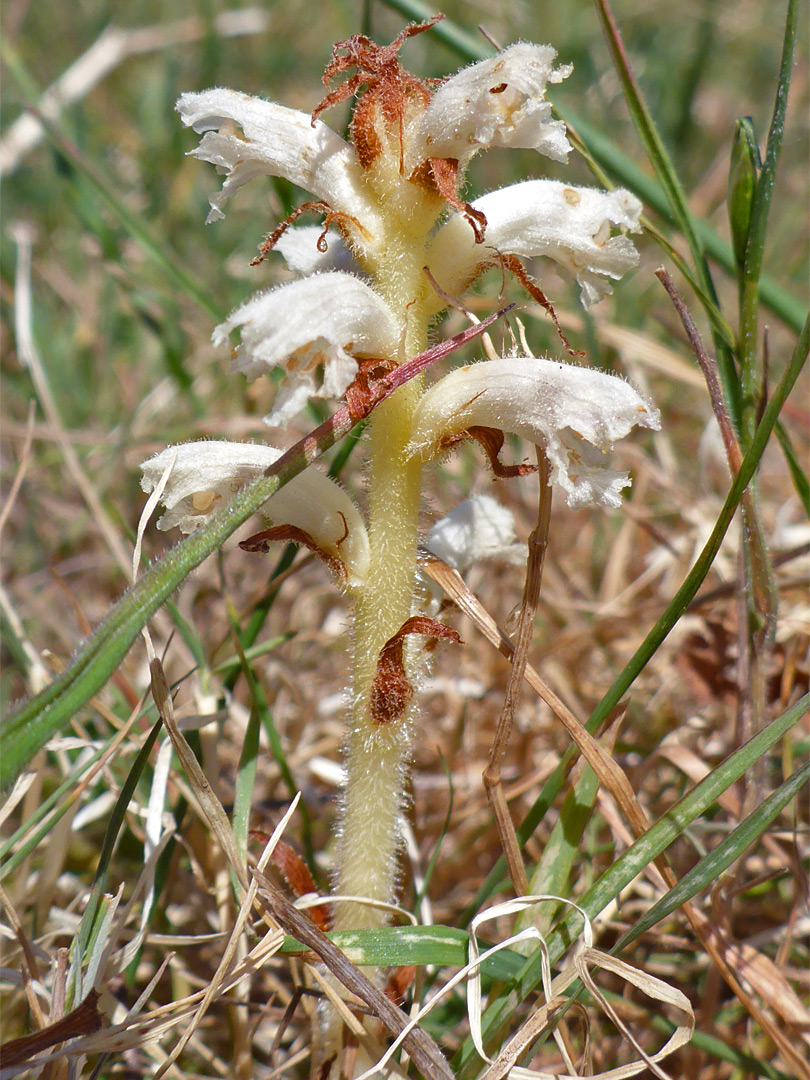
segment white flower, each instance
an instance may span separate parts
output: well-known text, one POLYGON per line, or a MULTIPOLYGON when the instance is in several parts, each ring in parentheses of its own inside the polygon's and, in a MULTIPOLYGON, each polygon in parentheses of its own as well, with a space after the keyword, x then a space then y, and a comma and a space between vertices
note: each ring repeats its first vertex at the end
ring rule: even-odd
POLYGON ((458 435, 476 425, 516 434, 542 447, 552 467, 551 481, 565 490, 569 508, 592 504, 619 507, 621 490, 631 483, 627 474, 607 468, 607 455, 615 441, 626 436, 635 425, 659 429, 659 413, 628 384, 618 377, 590 369, 524 355, 483 362, 455 370, 436 383, 419 402, 413 420, 410 451, 426 461, 442 452, 458 435))
POLYGON ((282 366, 286 374, 278 390, 273 410, 265 419, 269 425, 282 425, 302 409, 310 397, 340 398, 358 373, 357 358, 391 358, 397 350, 400 329, 386 302, 366 283, 348 274, 333 272, 308 277, 256 295, 236 310, 214 330, 213 341, 218 347, 227 344, 230 331, 240 326, 242 341, 235 351, 234 368, 252 378, 267 373, 275 366, 282 366))
POLYGON ((464 501, 433 525, 425 540, 425 547, 452 568, 462 572, 479 559, 500 558, 515 564, 526 563, 527 547, 517 541, 512 513, 490 495, 480 494, 464 501))
POLYGON ((283 256, 289 268, 301 278, 312 274, 338 271, 364 277, 362 270, 338 234, 329 228, 325 235, 321 225, 294 227, 287 229, 276 243, 275 247, 283 256), (326 251, 318 250, 318 241, 323 234, 326 251))
MULTIPOLYGON (((268 445, 219 441, 200 441, 167 448, 142 464, 142 489, 148 493, 155 489, 176 453, 176 459, 161 499, 167 510, 158 522, 158 528, 165 531, 178 526, 184 533, 192 532, 206 521, 209 515, 227 503, 239 489, 261 476, 284 452, 268 445)), ((350 587, 362 586, 367 575, 369 551, 367 532, 359 510, 347 493, 329 478, 310 467, 277 491, 262 508, 261 515, 268 523, 288 524, 310 536, 321 554, 342 564, 350 587)))
POLYGON ((559 83, 571 73, 571 65, 553 68, 556 51, 550 46, 517 43, 497 55, 460 71, 437 88, 422 119, 415 149, 427 157, 459 159, 462 168, 478 150, 490 147, 509 147, 534 149, 558 161, 565 161, 570 150, 564 122, 551 120, 551 104, 545 100, 546 83, 559 83))
POLYGON ((583 304, 588 307, 612 291, 606 279, 617 279, 638 263, 638 255, 632 242, 623 235, 611 236, 611 225, 637 232, 642 205, 635 196, 622 188, 609 192, 597 189, 576 187, 557 181, 537 180, 524 182, 487 194, 472 204, 475 209, 483 212, 487 220, 484 244, 476 246, 473 233, 463 215, 455 214, 437 232, 428 253, 428 264, 439 285, 450 294, 459 295, 487 265, 496 265, 498 252, 522 257, 547 256, 569 270, 580 284, 583 304))
POLYGON ((257 97, 226 89, 211 89, 198 93, 184 93, 176 105, 184 125, 205 133, 199 145, 190 155, 215 165, 226 177, 220 192, 210 197, 211 209, 208 222, 223 217, 222 207, 238 188, 256 176, 265 175, 283 177, 324 201, 335 211, 361 222, 366 231, 373 231, 379 220, 376 207, 368 192, 354 148, 319 120, 313 126, 309 115, 257 97))

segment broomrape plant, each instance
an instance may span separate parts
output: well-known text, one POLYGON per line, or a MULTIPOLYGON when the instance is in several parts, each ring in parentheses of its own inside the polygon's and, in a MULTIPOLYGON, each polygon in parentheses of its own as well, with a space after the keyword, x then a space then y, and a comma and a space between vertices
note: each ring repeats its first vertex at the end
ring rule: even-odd
MULTIPOLYGON (((232 366, 251 379, 277 369, 282 375, 267 425, 283 426, 314 397, 337 399, 365 393, 377 378, 425 350, 431 322, 490 266, 513 274, 535 299, 546 302, 519 259, 545 255, 576 277, 586 307, 610 293, 610 283, 635 266, 638 255, 624 231, 637 231, 641 204, 630 192, 580 188, 549 180, 528 180, 467 203, 462 193, 465 170, 475 153, 495 147, 530 148, 556 161, 565 161, 570 149, 563 123, 553 119, 545 88, 569 76, 551 47, 518 43, 436 85, 416 79, 401 66, 398 54, 405 40, 431 27, 440 17, 409 27, 384 48, 359 34, 335 46, 323 80, 328 92, 310 115, 225 88, 184 94, 176 105, 184 124, 203 136, 193 155, 216 166, 226 179, 211 199, 210 222, 222 216, 224 205, 244 183, 262 176, 282 177, 313 195, 264 241, 258 262, 276 247, 299 279, 251 297, 214 331, 214 342, 225 347, 233 330, 240 332, 232 366), (356 98, 347 142, 320 120, 324 113, 348 97, 356 98), (323 227, 292 227, 304 212, 323 215, 323 227)), ((482 443, 498 476, 526 472, 530 466, 502 466, 498 456, 506 432, 539 446, 547 458, 551 482, 563 489, 569 506, 618 506, 629 477, 608 467, 608 451, 636 425, 658 429, 658 412, 627 383, 616 377, 556 360, 513 354, 453 370, 427 389, 420 375, 375 408, 366 433, 370 460, 366 518, 340 486, 310 468, 269 500, 262 511, 269 527, 253 541, 258 548, 277 538, 303 543, 324 557, 354 603, 352 702, 346 745, 347 779, 342 804, 335 888, 337 893, 389 903, 394 898, 404 785, 414 711, 413 689, 426 639, 458 635, 421 611, 415 596, 421 470, 469 436, 482 443)), ((158 526, 191 531, 221 502, 268 467, 281 453, 269 446, 209 441, 164 450, 143 466, 143 490, 153 491, 174 461, 162 498, 166 511, 158 526)), ((336 906, 334 929, 379 926, 387 917, 381 909, 354 902, 336 906)), ((495 520, 489 510, 467 515, 467 522, 495 520)))

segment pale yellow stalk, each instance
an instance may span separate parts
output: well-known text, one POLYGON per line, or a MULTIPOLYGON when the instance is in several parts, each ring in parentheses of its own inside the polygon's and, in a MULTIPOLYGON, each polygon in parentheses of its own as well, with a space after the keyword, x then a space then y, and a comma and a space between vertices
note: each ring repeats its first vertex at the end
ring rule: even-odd
MULTIPOLYGON (((410 615, 416 567, 417 526, 421 483, 421 464, 404 452, 410 438, 413 412, 422 393, 422 379, 407 384, 375 410, 370 426, 369 530, 370 558, 367 584, 357 597, 355 616, 353 702, 348 740, 347 783, 344 796, 336 893, 343 895, 358 895, 381 901, 393 900, 407 759, 410 743, 410 712, 393 724, 375 725, 369 711, 370 690, 381 648, 410 615)), ((394 311, 402 313, 403 337, 402 362, 416 355, 426 347, 427 324, 422 297, 427 283, 423 271, 425 235, 436 216, 436 198, 422 199, 422 215, 390 215, 391 236, 374 268, 376 287, 394 311)), ((361 904, 340 904, 335 906, 335 929, 380 926, 388 920, 383 911, 361 904)))

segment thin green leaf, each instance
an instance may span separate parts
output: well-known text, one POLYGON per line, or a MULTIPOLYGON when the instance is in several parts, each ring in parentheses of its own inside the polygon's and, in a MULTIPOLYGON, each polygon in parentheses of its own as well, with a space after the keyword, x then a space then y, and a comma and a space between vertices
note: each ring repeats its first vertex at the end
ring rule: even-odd
POLYGON ((75 794, 65 799, 64 803, 58 805, 62 797, 77 790, 77 785, 86 772, 106 753, 115 736, 111 736, 105 743, 71 772, 67 777, 36 809, 0 847, 0 860, 5 860, 9 852, 14 852, 0 868, 0 881, 15 870, 18 865, 34 850, 72 805, 75 800, 75 794))
POLYGON ((211 518, 208 523, 179 543, 129 590, 62 674, 41 692, 13 709, 3 722, 4 747, 0 767, 0 790, 12 782, 37 750, 107 681, 148 619, 180 583, 206 557, 218 549, 237 528, 249 519, 276 491, 324 453, 393 392, 434 363, 480 335, 514 306, 509 305, 468 329, 427 349, 380 380, 363 408, 353 411, 345 405, 323 424, 290 448, 259 478, 240 491, 229 504, 211 518))
POLYGON ((806 516, 810 519, 810 481, 806 470, 802 465, 797 456, 789 436, 781 421, 775 425, 775 433, 782 449, 792 477, 795 489, 799 497, 806 516))
MULTIPOLYGON (((260 731, 261 727, 259 711, 254 700, 245 730, 236 776, 232 826, 238 850, 243 859, 247 862, 247 843, 253 792, 258 761, 260 731)), ((244 667, 249 670, 249 665, 245 660, 244 667)))
MULTIPOLYGON (((659 135, 655 123, 630 66, 618 28, 607 0, 595 0, 597 10, 622 88, 627 106, 656 175, 668 198, 672 213, 689 246, 697 277, 703 291, 717 304, 717 296, 705 255, 705 251, 695 226, 685 193, 673 163, 659 135)), ((739 381, 731 353, 721 336, 713 329, 716 357, 726 403, 735 425, 739 427, 741 415, 741 398, 739 381)))
MULTIPOLYGON (((269 475, 260 478, 237 494, 232 502, 200 529, 183 540, 131 587, 62 674, 37 695, 24 702, 6 716, 3 726, 3 754, 0 763, 0 789, 10 784, 33 755, 110 677, 149 618, 193 569, 222 545, 227 538, 256 512, 272 494, 305 468, 309 462, 304 453, 305 439, 273 465, 269 475)), ((311 460, 323 453, 343 432, 341 425, 321 434, 322 441, 310 453, 311 460)), ((345 426, 352 424, 347 415, 345 426)))
MULTIPOLYGON (((683 833, 684 829, 704 812, 805 715, 810 704, 810 694, 806 696, 731 755, 646 831, 594 884, 578 905, 593 919, 647 866, 683 833)), ((509 1020, 518 1004, 528 996, 541 981, 540 958, 536 956, 527 961, 514 989, 488 1007, 484 1017, 484 1038, 494 1038, 509 1020)), ((560 958, 581 928, 581 917, 576 914, 565 918, 548 938, 547 943, 552 963, 560 958)), ((473 1075, 476 1055, 469 1039, 456 1057, 459 1080, 466 1080, 473 1075)))
POLYGON ((84 957, 98 931, 99 921, 105 909, 103 899, 109 885, 110 863, 128 808, 162 726, 162 721, 158 720, 152 727, 130 769, 114 806, 107 825, 90 894, 74 943, 75 955, 84 957))
POLYGON ((152 236, 139 217, 130 211, 118 197, 113 186, 65 133, 64 128, 46 117, 29 102, 40 95, 33 91, 34 84, 21 59, 6 37, 2 43, 2 55, 10 73, 20 88, 24 98, 29 98, 28 108, 36 116, 53 145, 87 178, 109 206, 118 220, 157 265, 188 295, 205 311, 218 321, 223 321, 225 314, 199 283, 194 280, 180 263, 167 253, 164 243, 152 236))
MULTIPOLYGON (((717 553, 745 489, 756 469, 770 437, 780 411, 806 360, 810 341, 810 317, 804 327, 789 365, 764 413, 753 442, 732 485, 714 528, 699 557, 667 608, 586 722, 585 727, 592 735, 598 730, 627 691, 681 617, 703 582, 717 553)), ((525 843, 559 794, 574 758, 575 750, 570 747, 544 785, 542 790, 517 832, 519 842, 525 843)), ((466 915, 475 910, 493 890, 505 873, 505 863, 502 856, 490 872, 466 915)))
MULTIPOLYGON (((414 965, 421 966, 463 967, 468 961, 469 934, 465 931, 441 925, 425 926, 403 926, 351 931, 330 932, 326 936, 343 951, 351 962, 358 966, 368 965, 379 967, 414 965)), ((504 981, 513 979, 525 964, 525 958, 511 950, 505 949, 484 961, 483 970, 486 975, 504 981)), ((302 953, 305 948, 293 938, 287 937, 281 949, 282 953, 302 953)), ((488 943, 480 941, 481 952, 492 946, 488 943)))
POLYGON ((755 473, 783 406, 806 361, 810 344, 810 317, 808 317, 788 366, 764 412, 753 440, 735 477, 711 534, 694 565, 663 614, 592 714, 585 727, 592 732, 598 729, 618 703, 687 609, 709 571, 731 522, 742 495, 755 473))
MULTIPOLYGON (((768 1062, 739 1050, 726 1044, 719 1038, 696 1029, 689 1045, 720 1060, 731 1063, 745 1076, 755 1077, 759 1080, 794 1080, 787 1074, 777 1069, 768 1062)), ((662 1015, 651 1015, 650 1020, 651 1026, 668 1037, 676 1030, 676 1025, 662 1015)))
MULTIPOLYGON (((586 826, 591 817, 599 786, 599 782, 593 770, 586 765, 578 781, 567 793, 540 860, 531 878, 530 889, 532 894, 570 896, 570 878, 574 863, 580 852, 580 843, 586 826)), ((525 912, 517 922, 518 929, 533 922, 542 932, 553 922, 555 911, 552 906, 546 905, 537 911, 525 912)), ((527 941, 526 946, 534 947, 527 941)))
POLYGON ((711 887, 725 870, 750 846, 761 836, 774 819, 797 794, 810 777, 810 762, 797 771, 775 791, 749 816, 745 819, 711 852, 694 867, 664 896, 652 906, 611 951, 616 954, 703 889, 711 887))

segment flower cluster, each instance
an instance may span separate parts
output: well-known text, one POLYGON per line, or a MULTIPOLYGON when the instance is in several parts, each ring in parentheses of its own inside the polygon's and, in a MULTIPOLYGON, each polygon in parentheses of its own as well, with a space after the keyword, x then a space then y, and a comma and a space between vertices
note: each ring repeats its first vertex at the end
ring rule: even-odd
MULTIPOLYGON (((499 267, 542 298, 520 260, 545 255, 577 280, 586 307, 610 293, 610 284, 636 265, 637 253, 626 233, 637 230, 641 205, 631 193, 576 187, 542 178, 516 184, 467 203, 462 195, 465 170, 475 153, 494 147, 527 148, 561 162, 570 150, 563 123, 553 119, 545 88, 569 75, 551 47, 518 43, 434 86, 409 75, 398 60, 400 47, 432 23, 409 27, 384 48, 359 35, 337 45, 323 79, 328 92, 311 115, 224 88, 182 95, 177 106, 183 123, 203 136, 193 155, 216 166, 225 181, 212 197, 209 221, 221 217, 226 203, 242 185, 260 176, 282 177, 314 196, 271 233, 262 245, 260 259, 277 248, 297 278, 250 298, 213 332, 222 347, 239 330, 232 366, 250 379, 275 370, 283 373, 267 424, 284 425, 314 397, 341 399, 353 384, 402 364, 425 348, 429 323, 489 267, 499 267), (349 140, 342 139, 319 117, 348 96, 356 99, 349 140), (323 226, 296 226, 303 212, 322 215, 323 226)), ((419 646, 410 635, 449 636, 439 624, 413 614, 421 469, 467 436, 480 440, 501 476, 526 467, 503 466, 497 456, 506 432, 540 446, 549 460, 551 480, 563 490, 570 506, 618 506, 629 477, 608 466, 608 451, 636 425, 658 428, 658 412, 625 381, 587 368, 524 354, 486 360, 449 372, 426 390, 421 379, 412 380, 374 410, 369 428, 369 487, 366 517, 343 490, 310 468, 271 498, 264 508, 269 538, 297 539, 323 554, 355 601, 353 701, 336 886, 340 892, 388 902, 393 896, 411 710, 410 675, 419 646)), ((143 489, 154 490, 174 460, 162 498, 167 510, 160 527, 192 529, 242 485, 263 472, 279 453, 270 447, 211 441, 166 450, 144 465, 143 489)), ((474 504, 433 542, 483 526, 512 549, 515 538, 490 505, 474 504)), ((349 903, 339 907, 336 927, 374 925, 384 915, 349 903)))

